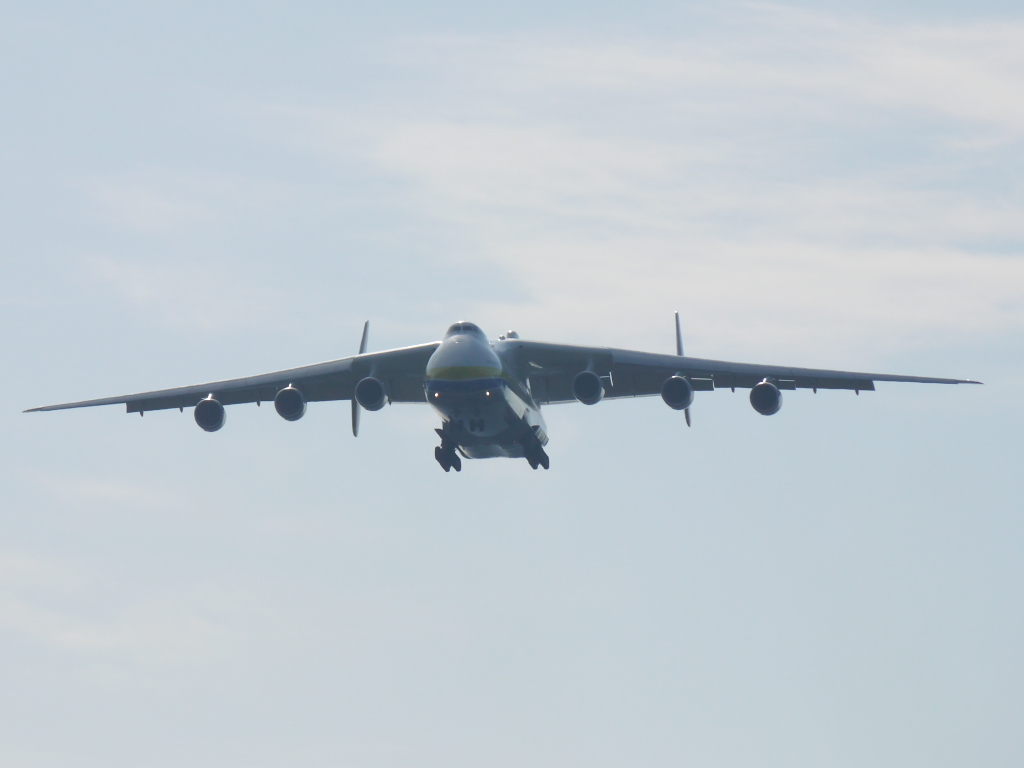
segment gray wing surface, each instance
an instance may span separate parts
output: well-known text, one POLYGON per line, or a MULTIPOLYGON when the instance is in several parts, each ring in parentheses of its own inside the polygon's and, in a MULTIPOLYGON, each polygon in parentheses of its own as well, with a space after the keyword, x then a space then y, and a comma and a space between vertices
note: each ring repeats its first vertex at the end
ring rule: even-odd
POLYGON ((750 388, 766 378, 772 378, 780 389, 812 388, 817 389, 874 390, 874 383, 879 381, 947 384, 981 383, 969 380, 841 371, 740 363, 599 347, 587 347, 512 340, 505 344, 514 345, 513 353, 520 375, 528 377, 534 398, 539 404, 573 402, 572 383, 576 374, 589 368, 605 378, 605 398, 614 398, 658 395, 666 378, 677 373, 689 377, 697 392, 725 388, 750 388))
POLYGON ((425 402, 424 373, 429 358, 438 345, 438 341, 427 344, 359 355, 327 362, 248 377, 135 394, 53 405, 29 409, 29 411, 47 411, 104 405, 125 404, 129 413, 195 406, 201 400, 211 395, 225 405, 273 400, 279 390, 289 385, 297 387, 308 401, 350 400, 356 383, 364 377, 373 375, 383 382, 391 402, 425 402))

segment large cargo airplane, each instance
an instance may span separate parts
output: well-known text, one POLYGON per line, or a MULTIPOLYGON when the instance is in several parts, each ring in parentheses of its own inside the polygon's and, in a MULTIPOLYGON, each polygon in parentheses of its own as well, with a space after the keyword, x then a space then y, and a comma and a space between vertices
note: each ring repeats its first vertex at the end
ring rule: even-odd
POLYGON ((129 413, 175 408, 194 408, 195 422, 206 432, 216 432, 226 424, 226 405, 272 401, 280 417, 292 422, 304 417, 308 402, 351 399, 352 435, 358 435, 361 409, 376 411, 391 403, 428 403, 439 413, 442 424, 434 457, 445 471, 461 471, 461 458, 525 457, 533 469, 550 467, 544 447, 549 439, 540 406, 577 401, 591 406, 605 399, 659 395, 670 408, 683 411, 688 426, 695 392, 749 387, 751 405, 760 415, 774 415, 782 406, 782 390, 813 389, 874 390, 875 381, 953 384, 981 383, 967 380, 864 373, 725 362, 685 356, 676 312, 676 355, 669 355, 600 347, 585 347, 524 340, 511 331, 491 341, 474 322, 453 323, 441 341, 378 352, 366 353, 369 322, 364 325, 359 354, 347 358, 249 377, 151 392, 32 408, 32 412, 124 403, 129 413))

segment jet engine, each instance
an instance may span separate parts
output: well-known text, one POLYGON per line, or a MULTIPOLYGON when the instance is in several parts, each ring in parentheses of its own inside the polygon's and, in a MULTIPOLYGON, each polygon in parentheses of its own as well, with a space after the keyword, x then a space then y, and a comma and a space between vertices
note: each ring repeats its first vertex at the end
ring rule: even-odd
POLYGON ((678 410, 683 410, 687 408, 692 404, 694 397, 694 391, 693 384, 683 376, 675 375, 666 380, 663 385, 661 395, 665 403, 671 408, 678 410))
POLYGON ((356 400, 360 406, 369 411, 376 411, 381 409, 387 403, 387 396, 383 383, 377 379, 372 377, 366 377, 359 381, 355 386, 354 395, 356 400))
POLYGON ((604 395, 604 388, 600 377, 595 373, 591 371, 583 371, 576 375, 573 381, 572 390, 574 397, 583 404, 592 405, 601 401, 604 395))
POLYGON ((219 430, 224 426, 226 419, 226 412, 223 405, 211 395, 201 401, 195 406, 194 413, 195 422, 205 431, 210 432, 215 432, 219 430))
POLYGON ((306 401, 302 393, 292 385, 280 390, 275 397, 274 404, 276 410, 281 417, 288 421, 297 421, 305 415, 306 411, 306 401))
POLYGON ((750 401, 753 408, 762 415, 772 415, 776 413, 781 409, 782 403, 782 395, 778 388, 768 380, 764 380, 753 387, 750 394, 750 401))

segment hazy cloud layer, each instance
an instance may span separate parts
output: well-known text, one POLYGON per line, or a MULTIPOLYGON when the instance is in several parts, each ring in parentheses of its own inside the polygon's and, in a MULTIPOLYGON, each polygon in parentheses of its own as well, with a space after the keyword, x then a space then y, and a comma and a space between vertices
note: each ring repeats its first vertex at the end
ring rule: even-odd
POLYGON ((842 344, 892 347, 1020 329, 1024 322, 1021 201, 1019 147, 1023 139, 1024 25, 884 26, 781 9, 755 8, 744 24, 725 22, 711 39, 561 40, 532 36, 407 39, 390 49, 396 71, 420 86, 391 94, 388 82, 372 104, 293 109, 297 145, 326 159, 369 160, 408 185, 404 191, 424 215, 450 223, 463 243, 449 262, 471 272, 481 262, 504 266, 528 286, 531 311, 551 324, 593 335, 629 324, 622 341, 634 341, 664 324, 665 311, 678 306, 698 335, 749 353, 769 341, 793 351, 842 344))
MULTIPOLYGON (((200 171, 189 167, 137 167, 118 177, 91 177, 84 186, 98 218, 115 236, 147 243, 130 261, 99 246, 83 257, 90 270, 129 302, 152 304, 167 321, 202 329, 293 324, 296 309, 279 295, 297 268, 323 270, 332 257, 322 247, 339 233, 349 241, 330 269, 336 278, 369 290, 383 269, 399 294, 432 315, 431 298, 459 284, 459 310, 494 328, 531 319, 575 339, 635 345, 663 332, 669 311, 679 308, 701 352, 822 354, 834 347, 891 350, 1018 331, 1024 326, 1024 260, 1020 148, 1024 138, 1024 24, 883 24, 768 5, 696 15, 693 30, 680 36, 520 33, 402 36, 363 49, 373 87, 311 90, 299 101, 274 93, 226 98, 215 83, 186 93, 193 121, 218 125, 205 154, 224 141, 275 158, 270 164, 200 171), (155 248, 176 258, 142 258, 155 248)), ((338 313, 326 293, 302 306, 301 312, 338 313)), ((334 63, 341 73, 352 66, 348 51, 334 63)))
POLYGON ((914 6, 821 12, 771 5, 588 7, 553 5, 246 6, 190 4, 14 7, 0 25, 0 307, 6 408, 0 418, 0 764, 15 766, 509 765, 1018 766, 1022 666, 1020 341, 1024 336, 1024 24, 914 6), (698 393, 691 430, 657 398, 547 408, 552 471, 533 472, 521 461, 478 461, 447 475, 432 460, 437 414, 411 405, 364 414, 359 439, 351 437, 348 402, 313 403, 301 422, 283 422, 268 404, 232 406, 225 430, 202 433, 188 409, 125 415, 123 407, 22 414, 21 408, 252 374, 354 353, 367 318, 371 350, 426 341, 459 317, 545 339, 671 350, 673 309, 682 310, 687 351, 696 355, 985 379, 986 387, 880 386, 877 393, 787 391, 784 411, 768 420, 751 411, 744 392, 698 393))

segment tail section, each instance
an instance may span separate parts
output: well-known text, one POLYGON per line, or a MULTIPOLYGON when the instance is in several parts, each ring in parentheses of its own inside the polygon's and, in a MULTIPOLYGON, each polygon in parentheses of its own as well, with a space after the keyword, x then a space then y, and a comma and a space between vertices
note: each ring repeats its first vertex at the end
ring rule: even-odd
MULTIPOLYGON (((682 339, 679 312, 675 311, 675 318, 676 344, 676 354, 679 356, 684 356, 683 344, 682 339)), ((691 420, 690 409, 689 407, 684 410, 685 420, 688 427, 691 427, 691 420)))
MULTIPOLYGON (((358 435, 361 408, 353 392, 351 403, 351 416, 353 437, 358 435)), ((369 321, 367 320, 364 325, 359 350, 359 354, 365 354, 368 341, 368 331, 369 321)))

